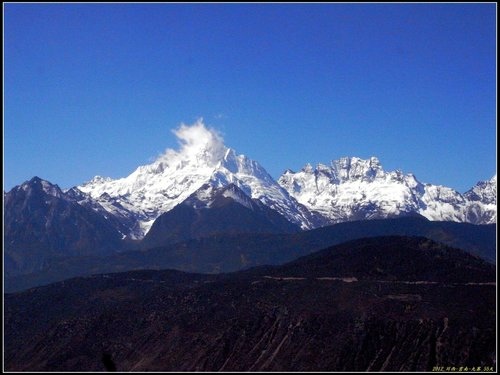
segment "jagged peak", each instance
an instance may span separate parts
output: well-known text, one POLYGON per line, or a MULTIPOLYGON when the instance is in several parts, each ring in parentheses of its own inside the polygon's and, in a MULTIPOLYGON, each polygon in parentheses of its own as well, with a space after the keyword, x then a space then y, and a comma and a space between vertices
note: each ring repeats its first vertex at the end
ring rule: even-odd
POLYGON ((43 181, 46 181, 41 178, 37 176, 32 177, 29 181, 24 182, 23 185, 35 184, 40 183, 43 181))
POLYGON ((318 163, 316 167, 316 170, 319 171, 323 171, 330 170, 330 167, 324 164, 320 163, 318 163))
MULTIPOLYGON (((287 189, 296 193, 300 186, 306 184, 304 178, 323 179, 320 186, 324 186, 325 182, 324 178, 328 179, 332 184, 337 185, 352 182, 357 182, 370 183, 374 181, 391 181, 412 187, 423 186, 412 173, 405 174, 402 170, 398 169, 391 171, 385 171, 377 157, 373 156, 369 158, 364 159, 357 157, 343 157, 333 160, 327 165, 320 163, 314 168, 308 163, 297 173, 288 170, 280 177, 279 181, 282 186, 286 186, 287 189), (305 174, 305 176, 300 175, 305 174)), ((314 186, 319 187, 316 182, 314 186)))
POLYGON ((29 193, 27 194, 31 194, 34 192, 42 192, 48 195, 53 196, 59 198, 63 198, 65 193, 61 190, 59 186, 37 176, 36 176, 24 182, 20 185, 15 186, 10 192, 5 194, 9 194, 11 192, 15 192, 22 191, 29 193))
POLYGON ((112 195, 119 195, 148 186, 155 184, 160 188, 169 185, 168 181, 175 175, 181 180, 185 177, 196 176, 196 180, 208 180, 214 177, 228 179, 223 175, 240 174, 260 178, 270 183, 272 178, 259 163, 248 158, 242 154, 237 154, 235 150, 225 146, 222 136, 214 129, 207 127, 201 119, 191 125, 182 124, 172 132, 178 139, 180 147, 176 150, 168 149, 151 164, 140 166, 127 177, 115 180, 98 176, 78 187, 85 192, 91 192, 93 196, 99 196, 104 191, 108 191, 112 195))
POLYGON ((477 182, 471 190, 479 188, 484 188, 486 187, 490 189, 496 187, 496 173, 491 179, 487 180, 481 180, 477 182))
POLYGON ((53 185, 50 182, 37 176, 35 176, 31 178, 31 179, 24 182, 20 185, 21 187, 36 186, 42 186, 53 185))
MULTIPOLYGON (((340 182, 353 179, 372 179, 379 176, 383 176, 385 173, 377 157, 372 156, 368 159, 362 159, 358 157, 343 157, 331 161, 329 165, 318 163, 315 169, 308 162, 300 171, 309 174, 318 173, 330 175, 333 181, 340 182)), ((293 174, 293 172, 288 172, 287 174, 293 174)))
POLYGON ((490 179, 482 180, 478 181, 475 185, 474 187, 481 186, 492 185, 496 185, 497 181, 497 176, 495 173, 490 179))
POLYGON ((311 173, 315 170, 314 169, 310 163, 308 163, 300 170, 307 173, 311 173))
POLYGON ((113 180, 109 177, 104 177, 97 175, 90 180, 84 183, 84 185, 91 184, 100 184, 111 181, 113 180))
POLYGON ((179 170, 189 167, 196 169, 213 169, 220 165, 222 161, 228 158, 235 151, 225 146, 222 136, 214 129, 206 126, 201 117, 193 125, 187 125, 183 123, 177 128, 171 131, 177 138, 180 147, 176 150, 168 148, 151 163, 137 167, 129 176, 115 180, 108 177, 96 176, 89 181, 81 185, 80 188, 90 188, 93 186, 105 185, 111 183, 117 183, 134 184, 134 187, 138 187, 134 181, 148 175, 161 175, 166 171, 179 170))
POLYGON ((207 182, 215 189, 233 183, 252 199, 260 199, 294 222, 302 223, 304 214, 294 205, 293 199, 288 194, 259 163, 225 146, 222 137, 216 130, 208 128, 201 119, 191 125, 182 124, 173 132, 178 139, 180 147, 176 150, 168 149, 151 164, 140 166, 128 176, 120 179, 106 181, 96 180, 95 184, 90 183, 77 187, 101 203, 105 209, 115 214, 139 216, 142 226, 138 236, 144 235, 155 218, 162 213, 168 211, 185 200, 207 182))
POLYGON ((335 168, 349 169, 355 166, 365 166, 369 168, 376 169, 382 169, 380 161, 377 157, 373 156, 367 159, 363 159, 358 157, 342 157, 336 160, 331 160, 331 166, 335 168))
MULTIPOLYGON (((341 157, 341 158, 332 160, 329 165, 318 163, 315 168, 309 163, 306 163, 301 170, 302 172, 311 173, 316 171, 335 170, 349 170, 358 167, 375 170, 379 170, 383 171, 382 166, 378 158, 373 156, 368 159, 364 159, 357 157, 341 157)), ((294 172, 288 168, 283 174, 294 174, 294 172)))
POLYGON ((497 192, 496 185, 496 174, 489 180, 483 180, 478 182, 470 189, 464 193, 464 197, 470 201, 482 201, 489 204, 496 204, 496 196, 497 192))

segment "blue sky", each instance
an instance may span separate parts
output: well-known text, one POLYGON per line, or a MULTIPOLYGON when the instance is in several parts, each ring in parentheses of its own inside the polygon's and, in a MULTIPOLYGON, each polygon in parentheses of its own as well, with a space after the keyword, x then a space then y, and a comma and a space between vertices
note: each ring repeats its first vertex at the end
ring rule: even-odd
POLYGON ((172 129, 203 116, 205 123, 223 133, 226 145, 260 162, 276 179, 287 167, 297 171, 306 163, 326 163, 344 156, 378 157, 386 170, 398 169, 414 173, 420 181, 449 186, 463 192, 480 180, 489 179, 496 171, 496 3, 486 4, 61 4, 10 4, 4 4, 4 187, 6 191, 36 175, 66 188, 83 183, 97 174, 117 178, 130 174, 137 166, 148 163, 167 148, 178 147, 172 129))

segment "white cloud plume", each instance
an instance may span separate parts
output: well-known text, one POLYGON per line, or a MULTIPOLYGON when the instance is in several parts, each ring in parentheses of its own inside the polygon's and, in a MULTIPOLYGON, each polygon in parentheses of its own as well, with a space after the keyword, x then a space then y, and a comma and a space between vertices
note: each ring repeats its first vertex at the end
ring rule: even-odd
POLYGON ((191 161, 195 160, 200 161, 202 160, 210 164, 216 163, 223 158, 227 149, 225 145, 222 137, 219 132, 212 128, 208 128, 204 123, 202 117, 190 126, 183 123, 176 129, 172 130, 178 141, 180 146, 178 151, 167 149, 164 155, 161 156, 162 161, 191 161))

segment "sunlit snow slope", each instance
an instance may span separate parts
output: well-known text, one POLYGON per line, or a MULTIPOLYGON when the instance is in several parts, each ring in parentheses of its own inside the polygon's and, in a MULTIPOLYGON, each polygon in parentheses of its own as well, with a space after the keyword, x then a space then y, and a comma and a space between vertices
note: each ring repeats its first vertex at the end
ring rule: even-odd
POLYGON ((431 220, 440 221, 470 222, 476 224, 486 224, 496 222, 496 174, 490 181, 478 183, 473 189, 463 195, 449 187, 420 183, 413 174, 403 174, 400 170, 385 172, 376 156, 366 160, 354 157, 347 157, 332 161, 329 165, 320 164, 315 168, 308 164, 298 172, 286 171, 278 180, 279 184, 301 203, 314 213, 318 213, 327 218, 332 223, 355 220, 382 218, 413 214, 417 213, 431 220))
POLYGON ((260 201, 281 214, 290 221, 299 225, 305 229, 313 227, 307 210, 303 208, 256 162, 243 155, 239 155, 232 149, 225 146, 221 137, 215 130, 207 128, 200 119, 193 126, 182 125, 174 132, 180 143, 179 151, 169 149, 151 164, 138 167, 134 172, 127 177, 115 180, 98 176, 77 188, 82 192, 87 193, 107 211, 115 215, 129 218, 134 216, 137 224, 131 229, 130 238, 142 238, 159 215, 170 210, 185 200, 202 186, 207 183, 215 187, 221 187, 232 183, 237 186, 250 197, 260 201))

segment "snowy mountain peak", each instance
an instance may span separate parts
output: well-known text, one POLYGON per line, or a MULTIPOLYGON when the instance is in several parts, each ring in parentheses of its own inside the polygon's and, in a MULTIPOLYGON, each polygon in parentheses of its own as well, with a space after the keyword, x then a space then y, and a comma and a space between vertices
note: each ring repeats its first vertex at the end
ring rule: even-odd
POLYGON ((103 177, 98 175, 96 176, 95 176, 87 183, 92 184, 96 184, 108 182, 112 180, 112 179, 108 177, 103 177))
POLYGON ((284 189, 280 187, 260 164, 244 156, 225 146, 222 138, 218 132, 205 126, 201 119, 192 125, 183 124, 173 132, 179 141, 179 150, 168 149, 151 164, 139 167, 127 177, 115 180, 99 177, 77 188, 88 194, 109 212, 117 216, 135 218, 138 224, 130 233, 131 238, 142 238, 159 215, 170 210, 185 200, 203 185, 208 184, 217 188, 233 184, 253 199, 258 199, 283 215, 289 220, 306 228, 310 227, 294 200, 284 189))
POLYGON ((484 181, 480 181, 472 188, 463 195, 470 201, 480 201, 484 203, 496 205, 497 200, 496 199, 497 190, 496 181, 496 173, 490 180, 484 181))
POLYGON ((343 182, 349 180, 371 180, 384 174, 383 169, 378 158, 374 157, 365 160, 355 157, 344 157, 331 162, 331 168, 334 175, 339 182, 343 182))
POLYGON ((355 157, 343 157, 330 163, 330 167, 320 164, 314 169, 309 163, 299 172, 286 171, 278 181, 296 200, 314 213, 319 213, 331 223, 353 220, 380 218, 418 213, 431 220, 468 222, 478 224, 496 222, 496 174, 491 180, 480 182, 473 188, 463 195, 451 188, 430 184, 421 184, 413 174, 405 174, 399 170, 385 172, 378 158, 374 157, 365 160, 355 157))
POLYGON ((309 173, 313 173, 314 171, 314 169, 310 163, 307 163, 301 170, 302 172, 309 173))
MULTIPOLYGON (((394 179, 400 179, 404 177, 400 171, 389 172, 391 174, 385 173, 378 158, 374 157, 365 160, 357 157, 343 157, 339 159, 331 161, 329 165, 319 163, 314 169, 309 162, 297 173, 307 175, 323 176, 335 184, 343 183, 347 181, 361 180, 364 181, 372 181, 377 178, 386 178, 389 176, 394 179)), ((282 176, 291 176, 295 174, 292 170, 287 170, 282 176)), ((286 177, 281 179, 286 180, 286 177)))
POLYGON ((331 161, 330 165, 319 164, 313 169, 309 163, 300 171, 296 173, 289 171, 281 176, 278 181, 282 187, 300 203, 314 213, 318 213, 332 223, 350 220, 392 216, 396 216, 416 211, 417 205, 413 200, 411 189, 422 185, 411 175, 405 175, 400 171, 385 172, 378 158, 374 157, 365 160, 357 157, 345 157, 331 161))
POLYGON ((463 194, 466 202, 465 217, 465 221, 476 223, 483 223, 487 224, 496 223, 497 197, 496 173, 490 180, 484 181, 480 181, 472 188, 463 194))
POLYGON ((343 157, 330 163, 330 167, 320 164, 314 169, 308 164, 300 171, 296 173, 288 171, 282 175, 278 181, 296 200, 314 213, 319 213, 331 223, 354 220, 390 217, 418 213, 432 220, 466 221, 476 223, 490 222, 496 220, 495 209, 483 205, 496 198, 496 185, 489 182, 481 183, 464 196, 450 188, 419 182, 413 174, 405 174, 399 170, 385 172, 378 158, 361 159, 356 157, 343 157), (481 205, 471 205, 467 202, 474 200, 481 201, 481 205))
POLYGON ((64 194, 58 185, 49 182, 36 176, 30 180, 25 182, 16 188, 29 192, 37 191, 35 192, 42 192, 48 195, 55 197, 60 198, 64 196, 64 194))

